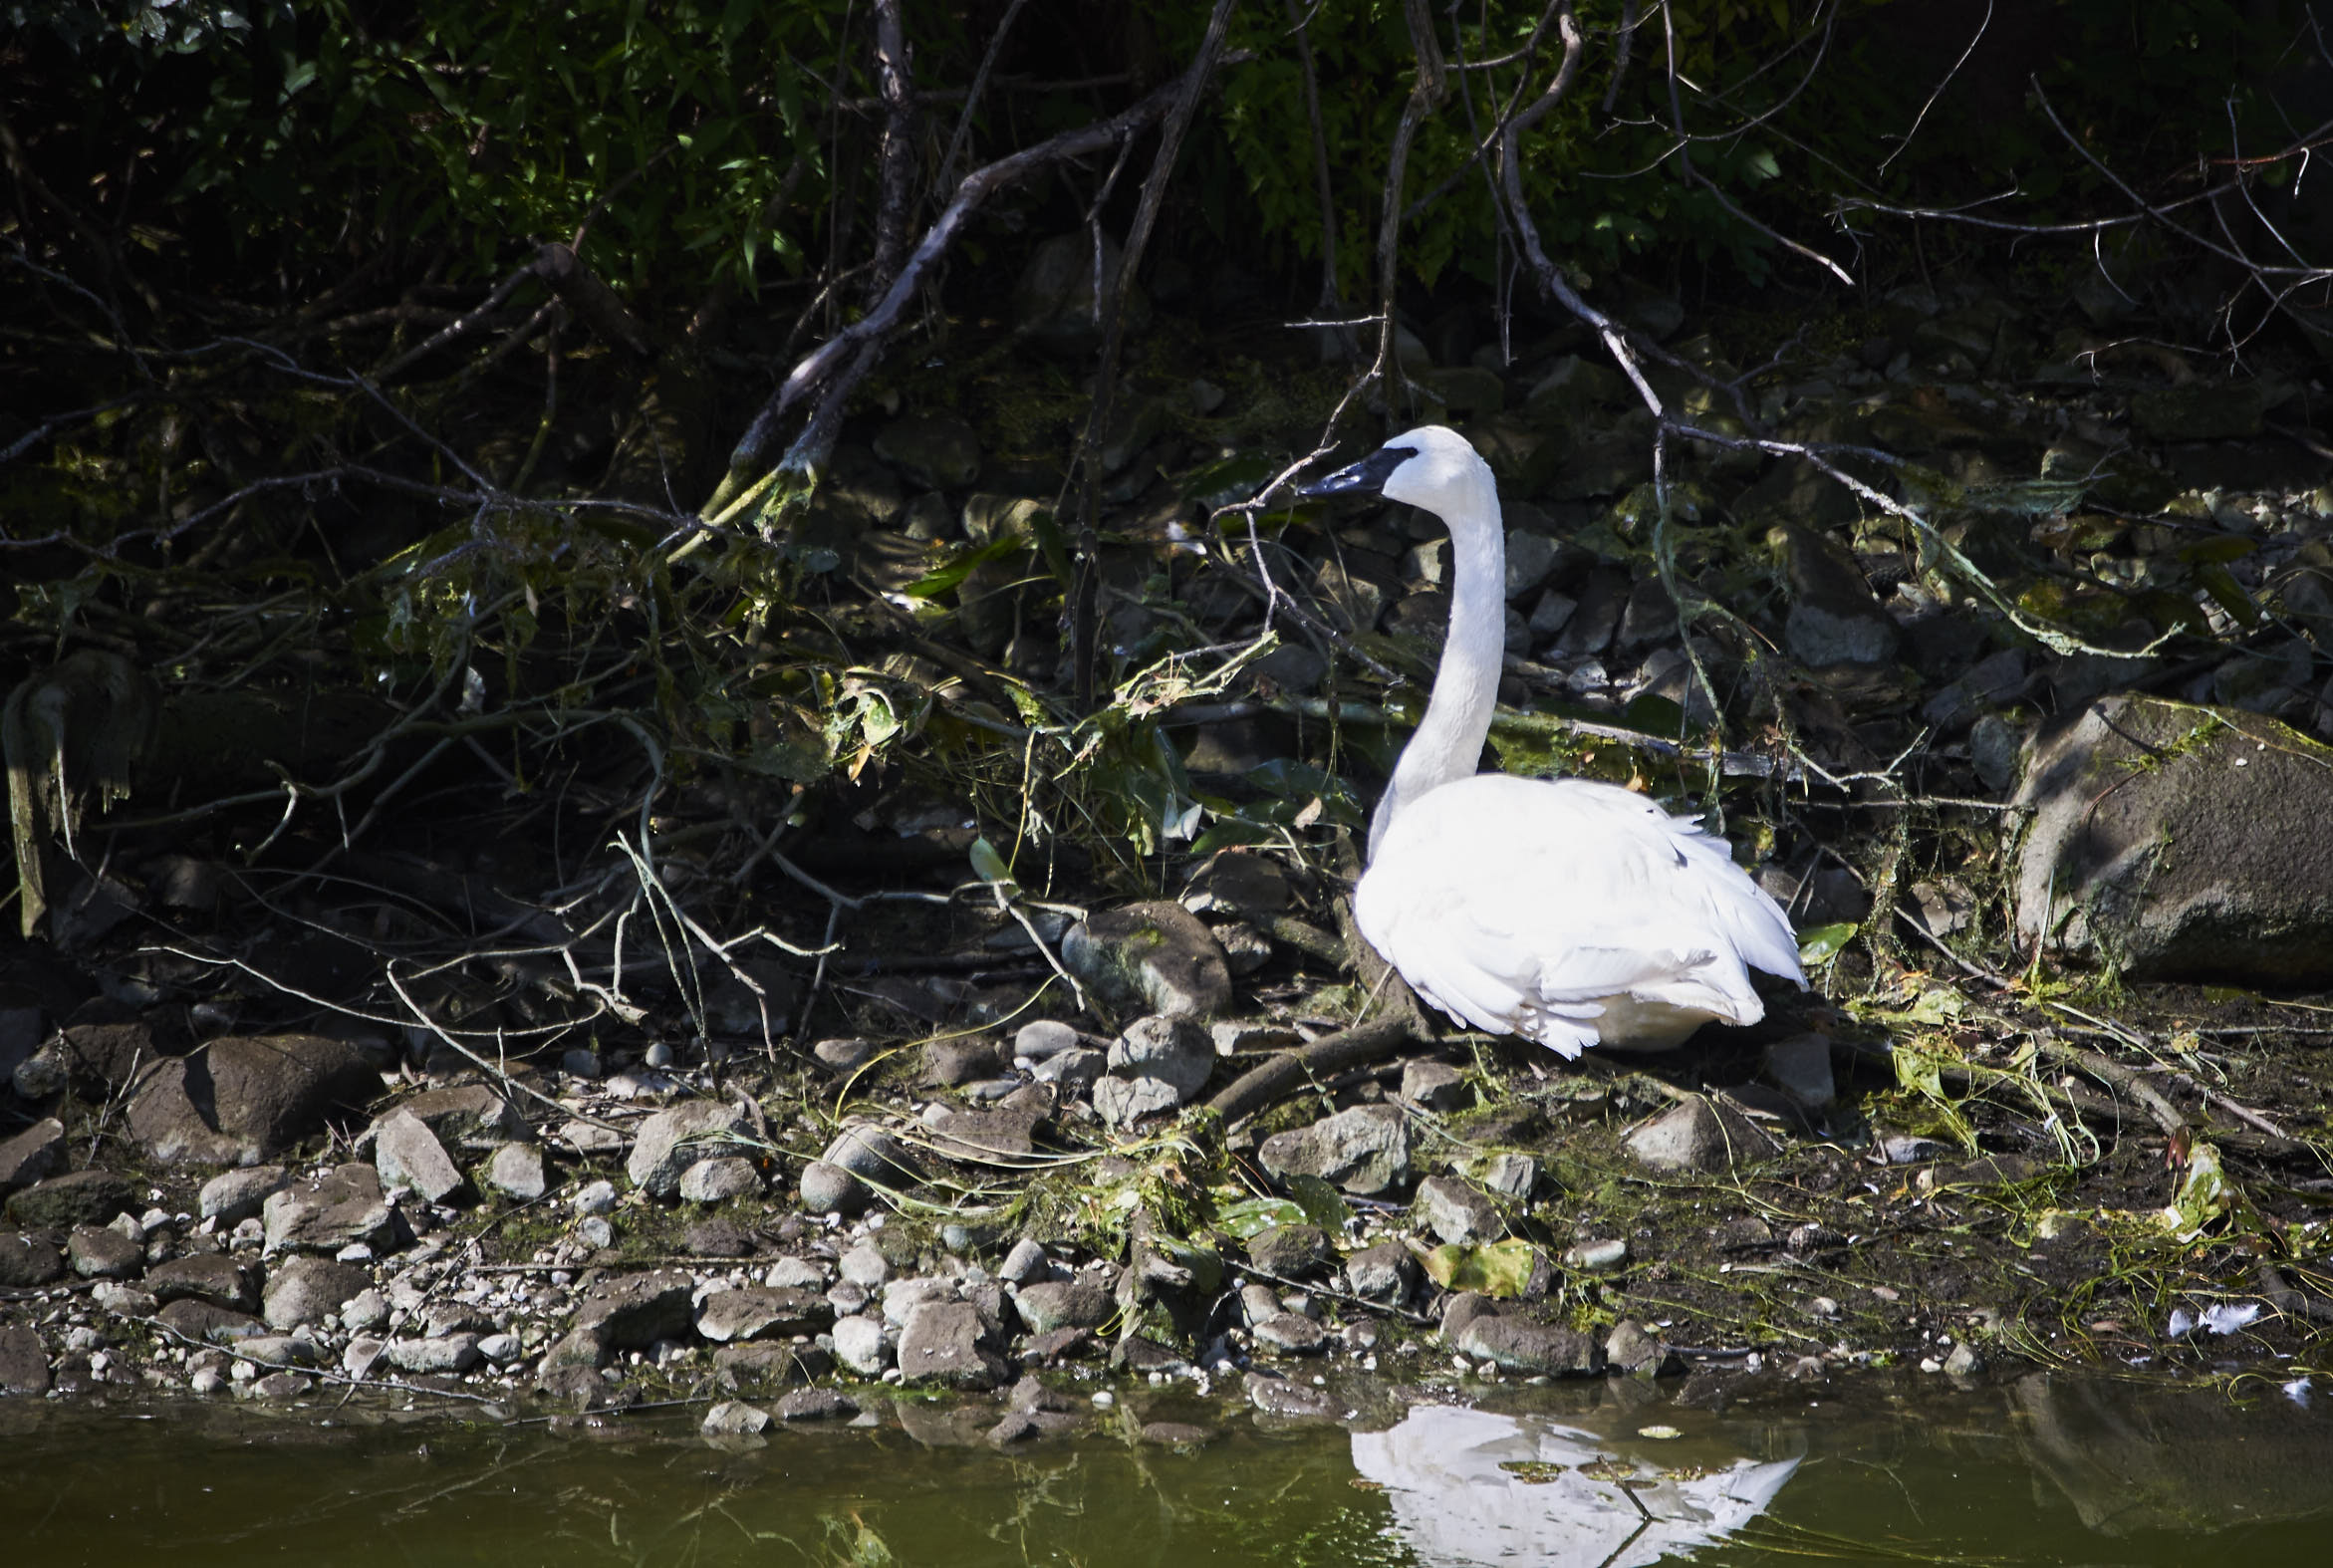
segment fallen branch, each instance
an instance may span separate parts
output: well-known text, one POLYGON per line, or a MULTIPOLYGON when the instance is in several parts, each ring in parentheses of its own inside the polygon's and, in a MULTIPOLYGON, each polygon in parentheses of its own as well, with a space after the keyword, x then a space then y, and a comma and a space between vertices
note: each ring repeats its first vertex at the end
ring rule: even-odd
POLYGON ((1229 1124, 1262 1110, 1320 1074, 1384 1059, 1415 1037, 1413 1020, 1398 1011, 1358 1026, 1327 1035, 1305 1047, 1280 1054, 1248 1072, 1209 1101, 1209 1106, 1229 1124))

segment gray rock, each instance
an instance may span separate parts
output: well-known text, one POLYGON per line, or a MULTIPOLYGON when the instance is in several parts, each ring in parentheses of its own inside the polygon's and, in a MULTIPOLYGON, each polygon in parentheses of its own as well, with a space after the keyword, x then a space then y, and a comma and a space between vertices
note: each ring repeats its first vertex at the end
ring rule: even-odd
MULTIPOLYGON (((1098 272, 1103 299, 1117 291, 1124 255, 1116 240, 1104 234, 1098 252, 1090 232, 1077 231, 1048 238, 1036 247, 1013 292, 1015 330, 1041 351, 1068 359, 1083 359, 1101 345, 1096 285, 1098 272)), ((1129 293, 1125 329, 1137 333, 1149 324, 1148 296, 1138 287, 1129 293)))
POLYGON ((1013 1296, 1016 1310, 1031 1334, 1042 1334, 1065 1328, 1098 1328, 1108 1321, 1116 1307, 1109 1294, 1090 1278, 1081 1277, 1067 1281, 1038 1283, 1021 1287, 1013 1296))
MULTIPOLYGON (((329 1315, 342 1313, 344 1308, 371 1289, 372 1279, 365 1269, 322 1257, 303 1255, 284 1260, 270 1272, 261 1299, 261 1315, 269 1327, 282 1331, 318 1325, 329 1315)), ((221 1302, 249 1311, 249 1303, 221 1302)))
POLYGON ((923 1047, 923 1082, 943 1087, 954 1087, 994 1077, 1004 1065, 998 1042, 984 1037, 958 1037, 930 1041, 923 1047))
POLYGON ((712 1354, 715 1385, 727 1392, 758 1392, 829 1376, 836 1365, 831 1351, 816 1345, 796 1345, 774 1342, 753 1342, 717 1347, 712 1354))
POLYGON ((130 1239, 113 1230, 83 1224, 74 1228, 67 1241, 67 1257, 76 1275, 85 1279, 129 1280, 138 1277, 144 1270, 144 1249, 141 1243, 130 1239))
POLYGON ((257 1166, 225 1172, 204 1183, 198 1197, 199 1217, 214 1219, 221 1225, 231 1227, 243 1219, 258 1216, 267 1197, 285 1187, 288 1181, 286 1170, 280 1166, 257 1166))
POLYGON ((65 1129, 60 1119, 47 1118, 0 1144, 0 1196, 4 1196, 38 1181, 56 1173, 63 1164, 66 1148, 65 1129))
POLYGON ((863 1241, 846 1252, 838 1262, 838 1271, 842 1279, 871 1289, 881 1287, 892 1279, 894 1271, 889 1261, 872 1241, 863 1241))
POLYGON ((1712 1172, 1767 1158, 1775 1152, 1772 1143, 1747 1118, 1730 1106, 1701 1096, 1675 1106, 1628 1136, 1625 1147, 1642 1166, 1659 1172, 1712 1172))
POLYGON ((386 1297, 378 1289, 366 1288, 347 1300, 340 1309, 343 1328, 352 1333, 367 1333, 387 1325, 390 1314, 390 1307, 386 1297))
POLYGON ((1564 658, 1601 653, 1609 647, 1618 628, 1633 586, 1626 574, 1607 568, 1600 568, 1590 573, 1577 595, 1577 603, 1556 638, 1554 653, 1564 658))
POLYGON ((1308 1279, 1323 1273, 1335 1254, 1327 1233, 1310 1223, 1267 1227, 1247 1239, 1245 1249, 1254 1267, 1276 1277, 1287 1279, 1308 1279))
POLYGON ((1887 663, 1897 655, 1902 635, 1852 558, 1819 534, 1794 524, 1785 524, 1783 556, 1792 604, 1785 623, 1785 641, 1792 654, 1807 665, 1887 663))
POLYGON ((1268 1351, 1285 1355, 1316 1355, 1326 1344, 1328 1336, 1319 1324, 1300 1314, 1280 1312, 1255 1324, 1251 1330, 1255 1343, 1268 1351))
POLYGON ((1227 850, 1211 858, 1190 880, 1179 902, 1195 915, 1228 915, 1264 918, 1287 912, 1293 901, 1286 873, 1276 862, 1261 854, 1227 850))
POLYGON ((926 1304, 954 1300, 955 1292, 947 1280, 929 1276, 916 1276, 892 1281, 882 1289, 882 1317, 892 1327, 903 1328, 915 1310, 926 1304))
POLYGON ((383 1195, 378 1170, 367 1164, 353 1163, 340 1166, 313 1187, 295 1186, 276 1191, 264 1203, 262 1217, 267 1251, 336 1252, 352 1244, 384 1247, 394 1235, 394 1219, 383 1195))
POLYGON ((1135 1020, 1112 1045, 1107 1056, 1111 1073, 1119 1077, 1161 1079, 1172 1087, 1179 1102, 1187 1102, 1203 1088, 1215 1065, 1215 1054, 1209 1034, 1199 1023, 1184 1017, 1155 1015, 1135 1020))
POLYGON ((1624 1238, 1580 1240, 1565 1250, 1562 1260, 1565 1267, 1579 1272, 1597 1274, 1615 1272, 1626 1266, 1630 1251, 1624 1238))
POLYGON ((705 1297, 696 1309, 695 1324, 698 1333, 707 1340, 723 1343, 779 1338, 824 1332, 835 1321, 832 1307, 821 1295, 807 1290, 748 1286, 716 1292, 705 1297))
POLYGON ((1377 1301, 1397 1301, 1406 1297, 1414 1286, 1418 1273, 1417 1264, 1408 1249, 1398 1242, 1385 1242, 1353 1254, 1344 1263, 1347 1281, 1355 1294, 1377 1301))
POLYGON ((482 1152, 527 1134, 527 1123, 514 1106, 497 1089, 485 1084, 468 1084, 424 1091, 397 1105, 389 1114, 402 1112, 421 1122, 439 1142, 449 1148, 482 1152))
POLYGON ((1466 1319, 1453 1337, 1445 1333, 1445 1342, 1456 1351, 1477 1360, 1488 1360, 1504 1371, 1536 1375, 1595 1375, 1605 1370, 1606 1346, 1589 1334, 1528 1319, 1481 1312, 1466 1319))
POLYGON ((1410 1176, 1410 1149, 1407 1118, 1395 1106, 1365 1105, 1339 1113, 1309 1127, 1280 1134, 1264 1141, 1258 1157, 1268 1174, 1282 1179, 1295 1175, 1316 1176, 1358 1195, 1378 1195, 1405 1184, 1410 1176))
POLYGON ((163 1305, 157 1315, 157 1321, 188 1340, 212 1344, 232 1344, 265 1334, 266 1326, 259 1318, 189 1296, 163 1305))
POLYGON ((1443 1242, 1460 1245, 1483 1241, 1505 1234, 1505 1222, 1495 1203, 1485 1194, 1459 1177, 1438 1175, 1420 1181, 1417 1192, 1417 1208, 1429 1229, 1443 1242))
MULTIPOLYGON (((188 1298, 203 1300, 234 1311, 248 1313, 258 1307, 261 1298, 253 1269, 224 1253, 196 1253, 163 1262, 148 1270, 142 1285, 161 1303, 188 1298)), ((295 1326, 288 1324, 272 1324, 277 1327, 295 1326)))
POLYGON ((760 1176, 751 1161, 740 1157, 723 1157, 695 1162, 683 1172, 678 1184, 678 1194, 683 1200, 699 1203, 716 1203, 759 1194, 762 1188, 760 1176))
POLYGON ((1069 929, 1062 942, 1062 960, 1106 1005, 1123 1010, 1141 1010, 1177 1017, 1204 1019, 1225 1011, 1231 999, 1230 976, 1221 949, 1203 923, 1181 905, 1168 901, 1155 901, 1097 914, 1069 929))
POLYGON ((907 1320, 899 1342, 898 1359, 904 1382, 912 1385, 930 1383, 961 1389, 990 1389, 1000 1385, 1007 1379, 1004 1364, 982 1344, 985 1329, 977 1309, 967 1302, 928 1302, 916 1308, 907 1320))
POLYGON ((1605 1353, 1609 1370, 1636 1376, 1652 1376, 1667 1369, 1672 1356, 1655 1336, 1635 1319, 1624 1318, 1615 1323, 1606 1340, 1605 1353))
POLYGON ((848 1170, 821 1161, 806 1163, 801 1176, 798 1188, 802 1207, 812 1213, 855 1214, 865 1207, 872 1195, 863 1181, 848 1170))
POLYGON ((393 1338, 388 1342, 385 1352, 387 1360, 399 1370, 411 1375, 450 1375, 468 1372, 483 1358, 479 1348, 479 1336, 473 1333, 460 1333, 443 1337, 425 1338, 393 1338))
POLYGON ((620 1199, 613 1182, 605 1179, 598 1179, 585 1184, 574 1193, 569 1202, 577 1213, 587 1215, 604 1215, 612 1212, 618 1206, 620 1199))
POLYGON ((108 1171, 90 1170, 49 1177, 10 1195, 4 1209, 11 1220, 26 1227, 62 1230, 78 1225, 103 1226, 119 1213, 143 1207, 136 1190, 126 1177, 108 1171))
POLYGON ((2333 973, 2333 750, 2270 718, 2136 695, 2103 698, 2072 723, 2035 740, 2016 799, 2035 812, 2017 856, 2019 936, 2116 964, 2135 979, 2215 979, 2247 984, 2320 985, 2333 973))
POLYGON ((1324 1390, 1293 1379, 1266 1376, 1252 1371, 1245 1374, 1244 1391, 1250 1404, 1263 1416, 1296 1421, 1338 1420, 1344 1413, 1344 1407, 1324 1390))
POLYGON ((780 1422, 797 1422, 847 1420, 859 1414, 859 1406, 840 1392, 829 1389, 801 1389, 787 1393, 777 1402, 775 1413, 780 1422))
POLYGON ((385 1188, 412 1190, 432 1204, 445 1202, 464 1187, 467 1179, 429 1128, 415 1117, 400 1108, 378 1123, 374 1145, 375 1163, 385 1188))
POLYGON ((148 1291, 111 1280, 99 1280, 91 1290, 91 1299, 102 1310, 116 1316, 135 1318, 153 1317, 158 1311, 160 1304, 156 1297, 148 1291))
POLYGON ((1771 1043, 1764 1050, 1764 1076, 1795 1103, 1811 1111, 1829 1107, 1837 1097, 1831 1059, 1831 1042, 1826 1036, 1809 1032, 1771 1043))
POLYGON ((683 1337, 690 1329, 693 1316, 693 1281, 685 1274, 671 1270, 609 1277, 594 1286, 579 1304, 572 1323, 574 1332, 591 1336, 607 1351, 648 1348, 660 1339, 683 1337))
POLYGON ((1095 1109, 1105 1123, 1113 1128, 1126 1129, 1149 1117, 1172 1112, 1182 1104, 1182 1098, 1171 1084, 1157 1078, 1127 1078, 1111 1076, 1098 1080, 1091 1089, 1095 1109))
POLYGON ((1016 1034, 1014 1042, 1014 1055, 1032 1062, 1042 1062, 1081 1046, 1083 1038, 1077 1030, 1067 1023, 1051 1019, 1038 1019, 1022 1026, 1016 1034))
POLYGON ((529 1203, 542 1197, 547 1189, 548 1179, 543 1150, 539 1144, 511 1142, 498 1146, 490 1160, 485 1179, 488 1186, 516 1200, 529 1203))
POLYGON ((834 1352, 838 1361, 861 1376, 878 1377, 892 1361, 895 1346, 887 1336, 880 1320, 869 1314, 838 1319, 833 1330, 834 1352))
POLYGON ((1518 1200, 1527 1200, 1537 1185, 1541 1169, 1538 1160, 1531 1156, 1513 1153, 1500 1153, 1482 1162, 1476 1173, 1477 1178, 1487 1190, 1518 1200))
POLYGON ((1944 1364, 1944 1370, 1947 1375, 1957 1378, 1972 1378, 1982 1374, 1986 1369, 1986 1363, 1980 1354, 1968 1343, 1963 1342, 1956 1345, 1944 1364))
POLYGON ((1021 1285, 1042 1279, 1050 1269, 1050 1262, 1043 1247, 1032 1238, 1024 1237, 1015 1242, 996 1271, 997 1278, 1011 1285, 1021 1285))
POLYGON ((750 1118, 741 1106, 725 1101, 701 1100, 684 1103, 653 1114, 642 1125, 627 1163, 627 1174, 635 1186, 655 1196, 670 1197, 676 1195, 682 1174, 700 1160, 736 1152, 735 1140, 751 1134, 750 1118))
POLYGON ((316 1366, 321 1359, 317 1346, 309 1338, 287 1335, 257 1335, 240 1341, 237 1348, 244 1357, 260 1365, 279 1368, 316 1366))
POLYGON ((1032 1074, 1038 1082, 1054 1086, 1066 1097, 1088 1093, 1104 1075, 1108 1064, 1104 1052, 1077 1046, 1039 1061, 1032 1074))
POLYGON ((961 491, 969 488, 978 478, 982 455, 977 432, 963 419, 948 414, 910 414, 890 421, 877 436, 873 445, 877 455, 920 488, 961 491))
POLYGON ((28 1324, 0 1325, 0 1395, 37 1398, 48 1393, 52 1384, 51 1368, 46 1348, 37 1331, 28 1324))
POLYGON ((738 1401, 723 1401, 713 1405, 706 1413, 700 1425, 700 1432, 707 1437, 738 1437, 759 1435, 769 1426, 771 1418, 767 1412, 758 1407, 738 1401))
POLYGON ((1438 1112, 1458 1110, 1467 1098, 1464 1075, 1446 1064, 1418 1058, 1404 1064, 1400 1093, 1401 1098, 1418 1107, 1438 1112))
POLYGON ((60 1251, 46 1240, 17 1230, 0 1230, 0 1286, 15 1288, 33 1288, 51 1283, 65 1274, 66 1264, 60 1251))
POLYGON ((852 1072, 865 1065, 876 1053, 877 1043, 864 1037, 822 1039, 813 1046, 813 1054, 820 1063, 832 1071, 840 1073, 852 1072))
POLYGON ((382 1080, 351 1045, 316 1035, 221 1036, 186 1058, 164 1057, 140 1076, 126 1113, 130 1133, 154 1159, 171 1163, 193 1161, 225 1165, 253 1165, 322 1130, 334 1113, 357 1111, 380 1092, 382 1080))

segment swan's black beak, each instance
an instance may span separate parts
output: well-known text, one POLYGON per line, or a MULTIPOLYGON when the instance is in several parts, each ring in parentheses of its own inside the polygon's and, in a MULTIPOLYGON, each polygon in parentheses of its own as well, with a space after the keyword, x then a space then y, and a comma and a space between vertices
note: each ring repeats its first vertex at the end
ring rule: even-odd
POLYGON ((1296 495, 1302 499, 1314 499, 1352 493, 1378 494, 1402 464, 1419 453, 1415 447, 1386 445, 1363 459, 1296 490, 1296 495))

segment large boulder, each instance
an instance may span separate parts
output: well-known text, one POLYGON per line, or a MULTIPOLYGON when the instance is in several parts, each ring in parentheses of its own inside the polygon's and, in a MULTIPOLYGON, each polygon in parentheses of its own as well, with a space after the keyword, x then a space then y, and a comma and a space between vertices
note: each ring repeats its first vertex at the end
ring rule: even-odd
POLYGON ((162 1059, 141 1075, 127 1110, 130 1133, 158 1161, 254 1165, 322 1129, 332 1113, 357 1109, 381 1092, 381 1080, 354 1048, 340 1041, 316 1035, 222 1036, 187 1057, 162 1059))
POLYGON ((2218 979, 2272 985, 2324 985, 2333 976, 2333 749, 2274 720, 2239 710, 2207 708, 2135 693, 2098 699, 2076 721, 2036 736, 2016 800, 2034 813, 2019 852, 2017 921, 2022 937, 2118 965, 2134 979, 2218 979))

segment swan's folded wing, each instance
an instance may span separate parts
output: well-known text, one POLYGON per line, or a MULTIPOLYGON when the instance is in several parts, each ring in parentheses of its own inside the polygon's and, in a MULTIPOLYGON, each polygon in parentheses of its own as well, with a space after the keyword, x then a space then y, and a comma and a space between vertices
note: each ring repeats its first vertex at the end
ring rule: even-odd
POLYGON ((1555 784, 1487 775, 1446 786, 1415 804, 1394 823, 1356 896, 1356 919, 1364 934, 1426 999, 1481 1029, 1525 1034, 1572 1054, 1597 1040, 1594 1021, 1609 998, 1624 996, 1745 1022, 1762 1013, 1743 963, 1799 980, 1795 943, 1781 911, 1730 861, 1723 844, 1646 800, 1616 788, 1569 780, 1555 784))

